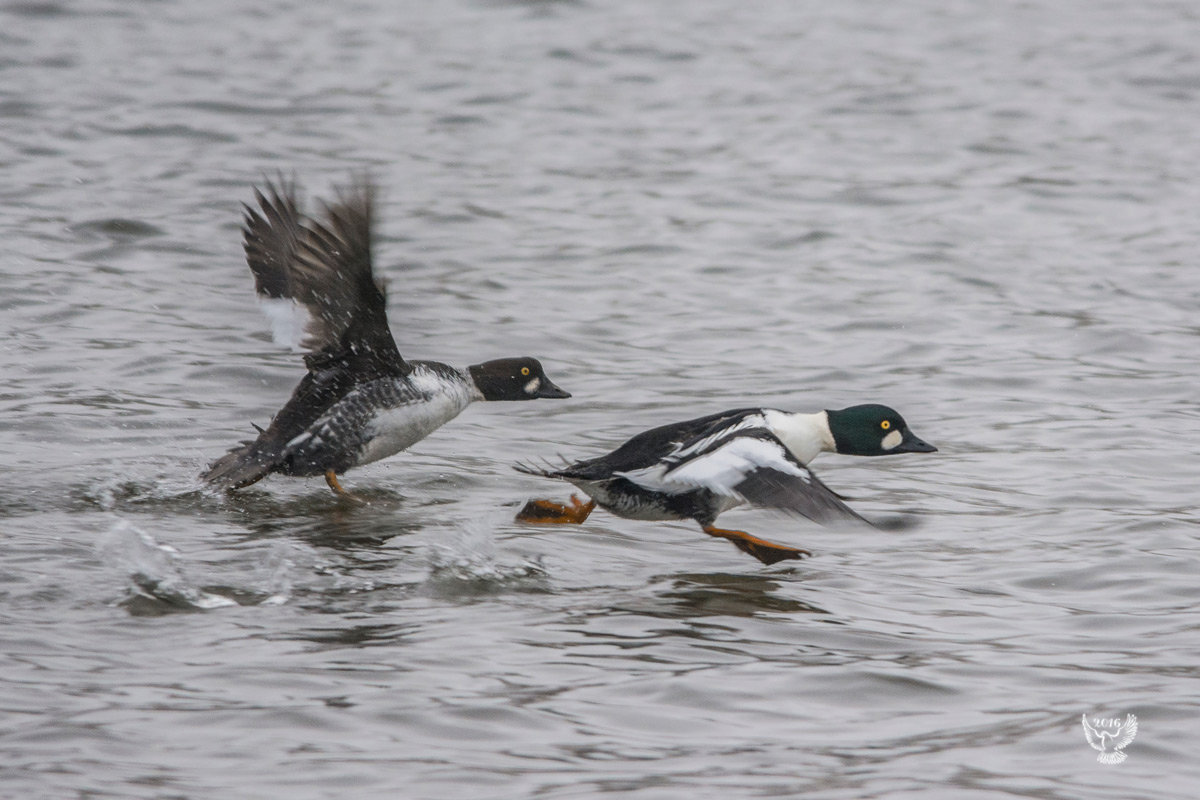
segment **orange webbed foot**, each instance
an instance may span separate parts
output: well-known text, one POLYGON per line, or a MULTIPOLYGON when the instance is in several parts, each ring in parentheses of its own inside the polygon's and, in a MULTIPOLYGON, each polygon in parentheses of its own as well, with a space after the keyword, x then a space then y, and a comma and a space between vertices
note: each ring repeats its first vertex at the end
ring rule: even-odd
POLYGON ((579 524, 585 521, 595 507, 595 501, 581 502, 577 496, 571 495, 570 504, 566 505, 547 500, 529 500, 516 516, 518 521, 540 524, 579 524))
POLYGON ((715 537, 725 538, 740 549, 764 563, 770 565, 786 559, 801 559, 812 555, 810 551, 798 548, 775 544, 742 531, 722 529, 709 525, 703 527, 704 532, 715 537))

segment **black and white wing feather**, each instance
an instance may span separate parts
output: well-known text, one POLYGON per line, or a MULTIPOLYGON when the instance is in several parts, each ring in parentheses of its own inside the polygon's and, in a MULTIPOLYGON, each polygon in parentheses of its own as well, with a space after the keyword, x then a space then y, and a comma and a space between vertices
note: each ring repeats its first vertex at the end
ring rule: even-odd
POLYGON ((363 378, 376 374, 407 374, 411 369, 398 352, 387 323, 385 291, 373 275, 371 231, 375 190, 364 180, 340 194, 337 202, 325 204, 322 220, 309 219, 300 212, 294 184, 267 184, 264 191, 255 191, 259 210, 246 205, 243 233, 247 262, 256 280, 256 290, 273 323, 276 339, 304 350, 310 371, 337 364, 353 365, 363 378), (287 324, 294 311, 302 311, 298 324, 287 324))
POLYGON ((791 454, 780 440, 766 428, 740 426, 722 437, 711 437, 700 447, 690 445, 650 468, 625 472, 622 476, 649 489, 671 493, 701 489, 757 505, 795 513, 822 523, 845 519, 865 521, 791 454))

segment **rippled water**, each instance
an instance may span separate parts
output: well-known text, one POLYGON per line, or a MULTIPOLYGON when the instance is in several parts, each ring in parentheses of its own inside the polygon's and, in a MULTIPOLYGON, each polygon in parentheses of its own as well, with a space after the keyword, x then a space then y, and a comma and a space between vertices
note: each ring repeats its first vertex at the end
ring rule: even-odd
POLYGON ((50 2, 0 4, 0 369, 0 796, 28 798, 576 798, 617 792, 640 798, 1193 798, 1200 691, 1197 547, 1200 176, 1200 19, 1190 3, 644 3, 498 2, 305 4, 50 2), (297 358, 271 345, 240 253, 239 205, 263 177, 282 171, 319 196, 365 170, 383 187, 378 254, 402 353, 459 364, 534 353, 573 401, 479 405, 411 451, 346 476, 369 505, 339 503, 318 480, 272 479, 230 498, 201 491, 196 472, 277 409, 301 374, 297 358), (598 454, 645 427, 750 403, 810 411, 868 401, 896 405, 938 455, 866 460, 824 455, 814 467, 865 514, 913 521, 902 531, 827 530, 760 510, 733 510, 722 522, 815 551, 808 561, 766 568, 690 525, 633 522, 598 513, 576 530, 523 527, 511 519, 524 499, 568 492, 509 469, 517 459, 598 454), (1079 723, 1082 714, 1140 719, 1124 765, 1099 765, 1079 723))

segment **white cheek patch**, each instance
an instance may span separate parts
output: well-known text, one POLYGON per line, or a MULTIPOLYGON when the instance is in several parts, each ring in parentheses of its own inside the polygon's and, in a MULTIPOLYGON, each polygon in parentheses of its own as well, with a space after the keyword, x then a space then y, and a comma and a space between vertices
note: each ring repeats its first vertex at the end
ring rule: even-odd
POLYGON ((540 388, 541 382, 540 378, 535 377, 524 386, 524 390, 526 394, 533 394, 540 388))
POLYGON ((883 438, 880 445, 882 450, 889 451, 900 445, 903 437, 899 430, 893 430, 883 438))

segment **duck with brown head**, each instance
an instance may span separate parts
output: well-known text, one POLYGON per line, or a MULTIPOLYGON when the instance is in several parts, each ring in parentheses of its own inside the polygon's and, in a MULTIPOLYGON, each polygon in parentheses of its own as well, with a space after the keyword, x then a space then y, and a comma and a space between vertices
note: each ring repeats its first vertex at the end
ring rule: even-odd
POLYGON ((277 336, 292 333, 290 344, 304 351, 307 371, 289 400, 257 438, 236 447, 213 463, 201 479, 226 490, 244 487, 272 473, 296 476, 323 475, 334 492, 345 494, 336 476, 347 470, 392 455, 421 440, 476 401, 508 401, 571 397, 547 377, 537 358, 505 358, 458 369, 435 361, 408 361, 401 356, 388 326, 385 293, 374 273, 372 259, 373 188, 362 181, 325 206, 320 220, 301 214, 294 185, 268 183, 264 191, 256 191, 258 208, 245 207, 244 248, 260 300, 273 319, 277 336))

